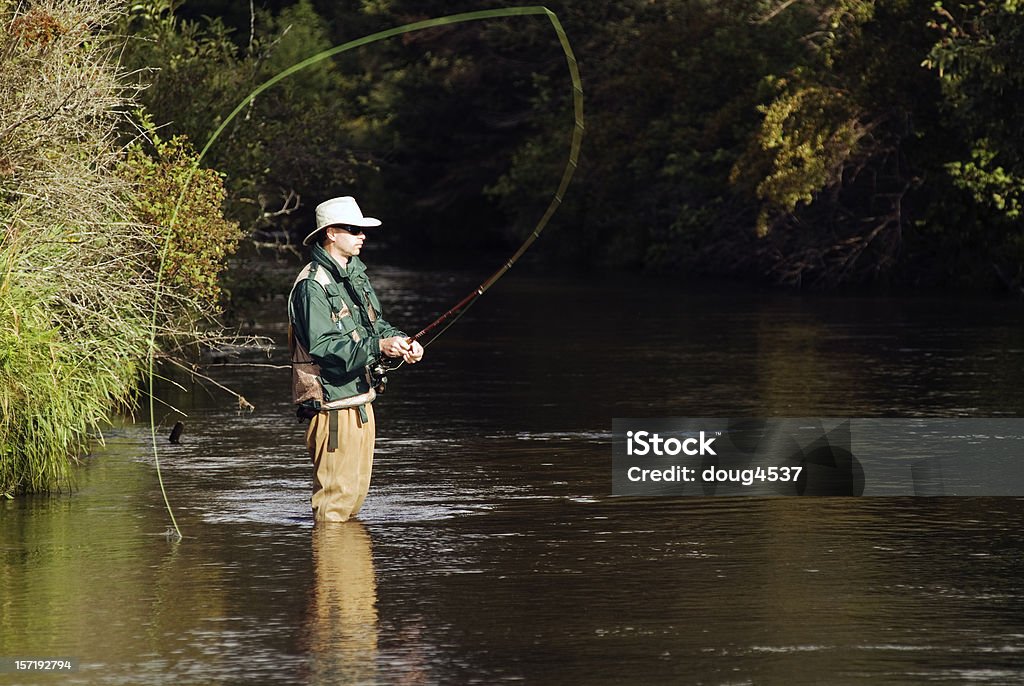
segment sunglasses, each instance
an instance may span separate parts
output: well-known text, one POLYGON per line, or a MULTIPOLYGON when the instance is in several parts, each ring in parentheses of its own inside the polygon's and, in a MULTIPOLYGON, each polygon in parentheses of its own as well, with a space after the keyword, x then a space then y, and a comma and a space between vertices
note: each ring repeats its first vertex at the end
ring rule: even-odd
POLYGON ((364 227, 360 227, 345 225, 334 225, 329 228, 346 231, 353 235, 357 235, 364 232, 364 227))

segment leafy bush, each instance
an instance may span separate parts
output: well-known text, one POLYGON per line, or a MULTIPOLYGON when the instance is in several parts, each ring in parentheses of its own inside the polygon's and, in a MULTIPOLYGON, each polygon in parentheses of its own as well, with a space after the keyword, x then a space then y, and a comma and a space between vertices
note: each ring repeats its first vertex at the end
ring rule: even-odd
POLYGON ((153 152, 151 156, 140 142, 129 147, 126 163, 121 168, 126 180, 132 184, 131 202, 135 217, 158 235, 167 227, 172 227, 166 255, 161 247, 149 254, 146 264, 154 274, 159 268, 163 256, 163 287, 182 301, 190 303, 185 312, 210 312, 219 309, 221 296, 219 278, 226 265, 225 260, 235 249, 242 235, 237 223, 224 218, 222 208, 226 195, 221 175, 211 169, 197 168, 195 164, 196 154, 185 137, 177 136, 166 142, 151 132, 153 152))

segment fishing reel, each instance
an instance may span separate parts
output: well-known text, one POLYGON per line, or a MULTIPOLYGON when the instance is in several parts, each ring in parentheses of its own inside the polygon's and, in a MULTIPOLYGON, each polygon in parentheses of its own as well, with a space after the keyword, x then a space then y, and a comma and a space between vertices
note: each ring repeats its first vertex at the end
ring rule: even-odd
POLYGON ((392 358, 383 357, 367 367, 370 385, 375 390, 377 394, 381 394, 385 392, 388 380, 387 373, 401 366, 402 360, 398 359, 396 365, 392 358))
MULTIPOLYGON (((372 388, 379 394, 384 392, 387 384, 387 373, 401 367, 404 363, 404 358, 393 358, 382 355, 373 363, 367 366, 368 379, 372 388)), ((416 338, 409 338, 408 341, 411 342, 416 338)))

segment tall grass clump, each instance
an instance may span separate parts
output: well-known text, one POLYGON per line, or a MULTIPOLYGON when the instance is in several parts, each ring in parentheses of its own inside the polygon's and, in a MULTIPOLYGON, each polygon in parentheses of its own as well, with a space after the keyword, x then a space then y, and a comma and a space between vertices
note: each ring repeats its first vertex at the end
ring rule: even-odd
MULTIPOLYGON (((167 212, 142 212, 155 193, 146 180, 164 162, 140 163, 137 143, 131 156, 122 142, 132 95, 117 64, 117 41, 102 31, 122 8, 110 0, 0 0, 0 337, 0 495, 70 488, 70 464, 85 451, 112 408, 131 406, 148 353, 154 303, 158 304, 158 332, 164 340, 196 339, 208 302, 185 287, 169 287, 154 298, 166 228, 167 212)), ((173 195, 163 200, 173 203, 182 187, 164 183, 158 192, 173 195)), ((208 173, 199 182, 219 184, 217 175, 208 173)), ((232 232, 220 231, 218 241, 232 232)), ((217 273, 219 264, 205 266, 217 273)), ((187 197, 181 212, 189 212, 187 197)))

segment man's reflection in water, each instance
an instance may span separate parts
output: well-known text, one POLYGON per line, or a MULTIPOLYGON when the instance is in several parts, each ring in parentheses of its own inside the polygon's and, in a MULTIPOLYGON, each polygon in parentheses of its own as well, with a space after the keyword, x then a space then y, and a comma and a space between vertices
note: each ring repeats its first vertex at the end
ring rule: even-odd
POLYGON ((312 593, 308 647, 313 678, 311 683, 375 683, 377 678, 378 636, 377 593, 370 537, 364 525, 356 519, 342 523, 318 522, 312 532, 312 553, 315 578, 312 593))

